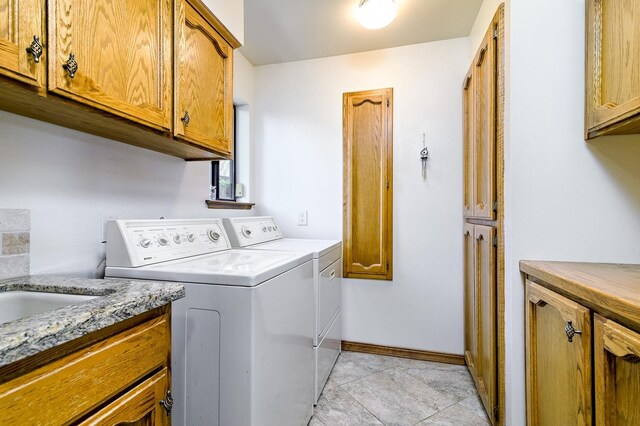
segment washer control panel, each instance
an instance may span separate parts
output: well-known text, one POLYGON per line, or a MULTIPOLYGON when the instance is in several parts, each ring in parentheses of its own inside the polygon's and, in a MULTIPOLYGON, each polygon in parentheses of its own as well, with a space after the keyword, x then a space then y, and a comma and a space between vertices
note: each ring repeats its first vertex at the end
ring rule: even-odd
POLYGON ((244 247, 275 240, 283 238, 281 232, 273 217, 245 217, 243 218, 233 218, 223 219, 225 228, 231 241, 233 247, 244 247))
POLYGON ((230 249, 231 245, 220 219, 206 219, 202 220, 159 220, 155 221, 135 220, 121 220, 109 222, 107 230, 107 266, 140 266, 230 249))

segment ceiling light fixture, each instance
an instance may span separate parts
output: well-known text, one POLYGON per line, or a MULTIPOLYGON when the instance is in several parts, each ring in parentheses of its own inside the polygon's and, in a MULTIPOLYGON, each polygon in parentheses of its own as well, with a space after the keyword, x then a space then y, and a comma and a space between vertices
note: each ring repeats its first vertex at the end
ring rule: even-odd
POLYGON ((356 11, 356 15, 360 23, 367 29, 379 29, 387 26, 393 21, 396 15, 396 5, 394 0, 360 0, 356 11))

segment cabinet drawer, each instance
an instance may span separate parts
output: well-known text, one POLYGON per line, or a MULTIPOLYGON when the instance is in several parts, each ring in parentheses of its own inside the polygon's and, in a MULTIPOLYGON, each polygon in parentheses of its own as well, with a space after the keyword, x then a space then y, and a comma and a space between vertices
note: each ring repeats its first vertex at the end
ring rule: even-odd
POLYGON ((121 392, 147 374, 167 364, 170 348, 169 317, 165 315, 114 336, 13 380, 0 385, 0 424, 65 424, 73 421, 86 414, 91 410, 121 392))

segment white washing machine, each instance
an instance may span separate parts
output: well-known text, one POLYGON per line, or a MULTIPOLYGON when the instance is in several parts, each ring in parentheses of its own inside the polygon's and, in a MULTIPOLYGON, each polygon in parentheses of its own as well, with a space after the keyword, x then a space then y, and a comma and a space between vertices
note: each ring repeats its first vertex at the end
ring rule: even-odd
POLYGON ((185 284, 186 297, 175 302, 172 307, 172 393, 174 398, 173 425, 231 425, 243 426, 306 425, 312 414, 313 379, 308 375, 313 367, 313 321, 309 314, 313 309, 313 263, 311 254, 291 252, 244 250, 233 249, 219 219, 199 220, 117 221, 108 223, 106 277, 112 277, 180 282, 185 284))
POLYGON ((223 221, 233 247, 257 250, 282 251, 290 251, 302 253, 311 253, 313 257, 314 293, 314 367, 313 371, 314 387, 314 404, 316 404, 341 350, 341 322, 342 242, 337 240, 292 239, 283 237, 279 227, 273 217, 243 217, 224 219, 223 221))

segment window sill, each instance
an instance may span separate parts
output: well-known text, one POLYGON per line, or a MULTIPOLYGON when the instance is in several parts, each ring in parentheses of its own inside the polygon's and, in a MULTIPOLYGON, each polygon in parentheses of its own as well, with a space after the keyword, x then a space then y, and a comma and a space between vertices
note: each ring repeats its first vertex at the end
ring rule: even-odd
POLYGON ((209 209, 233 209, 246 210, 250 210, 254 207, 255 203, 236 202, 232 201, 210 200, 206 200, 206 203, 209 209))

